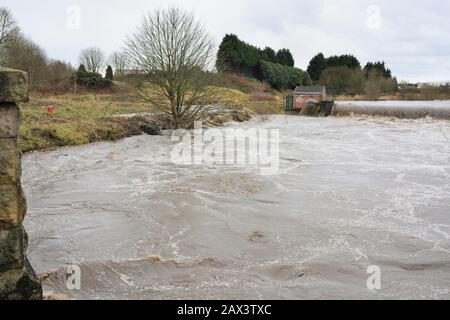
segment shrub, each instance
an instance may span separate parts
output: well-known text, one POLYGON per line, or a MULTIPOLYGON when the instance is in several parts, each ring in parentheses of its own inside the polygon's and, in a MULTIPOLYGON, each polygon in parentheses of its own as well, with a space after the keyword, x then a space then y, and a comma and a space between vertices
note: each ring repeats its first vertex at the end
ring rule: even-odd
POLYGON ((92 89, 103 89, 108 88, 112 85, 112 81, 109 79, 103 78, 103 76, 97 73, 89 72, 86 71, 83 65, 81 65, 75 75, 77 83, 78 84, 85 87, 92 89))
POLYGON ((115 80, 114 79, 114 75, 112 67, 109 65, 108 65, 105 76, 105 78, 111 81, 115 80))
POLYGON ((381 72, 376 71, 372 71, 368 73, 368 78, 365 84, 365 92, 370 100, 374 100, 378 99, 381 94, 392 94, 398 92, 398 85, 396 79, 385 78, 381 72))
POLYGON ((364 75, 362 71, 358 69, 352 69, 348 67, 344 66, 336 67, 329 68, 323 71, 320 78, 319 83, 325 86, 329 89, 334 91, 338 94, 347 94, 354 95, 360 93, 364 90, 364 85, 365 79, 364 75))
POLYGON ((223 39, 219 47, 216 63, 217 70, 224 72, 239 73, 250 77, 254 77, 258 71, 259 64, 262 60, 270 62, 293 67, 295 63, 292 53, 287 49, 282 49, 277 52, 269 47, 262 49, 240 40, 235 34, 228 34, 223 39))
POLYGON ((295 63, 295 61, 289 49, 282 49, 278 51, 276 57, 277 62, 283 65, 294 67, 295 63))
POLYGON ((266 81, 273 87, 277 89, 291 88, 292 89, 300 85, 306 85, 310 84, 311 80, 308 74, 300 69, 273 63, 265 61, 261 61, 259 66, 259 70, 258 75, 261 80, 266 81))
POLYGON ((246 93, 259 92, 265 92, 267 91, 271 88, 268 84, 258 81, 255 79, 251 79, 236 75, 229 75, 229 78, 234 88, 238 89, 246 93))
POLYGON ((255 92, 251 94, 250 95, 249 100, 253 102, 270 101, 274 101, 276 100, 274 96, 271 94, 267 92, 255 92))

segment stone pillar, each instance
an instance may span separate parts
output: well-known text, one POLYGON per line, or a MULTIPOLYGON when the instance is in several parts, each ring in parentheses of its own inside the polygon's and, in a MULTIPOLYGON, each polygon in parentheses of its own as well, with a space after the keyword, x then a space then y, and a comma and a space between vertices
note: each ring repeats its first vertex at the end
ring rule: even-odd
POLYGON ((26 203, 21 184, 21 155, 18 137, 19 133, 20 111, 17 103, 28 100, 27 74, 23 72, 0 67, 0 300, 33 300, 42 299, 42 287, 25 255, 27 248, 27 236, 22 224, 26 211, 26 203))

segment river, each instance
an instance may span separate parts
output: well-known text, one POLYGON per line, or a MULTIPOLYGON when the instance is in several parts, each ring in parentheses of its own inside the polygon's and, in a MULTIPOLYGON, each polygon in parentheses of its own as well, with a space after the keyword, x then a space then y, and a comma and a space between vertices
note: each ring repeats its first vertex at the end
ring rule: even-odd
POLYGON ((280 132, 280 169, 277 175, 263 176, 256 167, 215 165, 201 166, 175 165, 169 160, 173 144, 167 136, 139 136, 118 141, 26 154, 23 163, 24 173, 23 182, 29 205, 26 227, 30 238, 29 257, 37 272, 44 277, 45 291, 65 295, 73 299, 437 299, 450 299, 450 121, 428 119, 406 120, 385 118, 353 117, 307 118, 291 116, 271 116, 228 126, 243 128, 278 128, 280 132), (66 283, 66 265, 78 265, 81 270, 81 290, 68 290, 66 283), (378 266, 381 272, 381 289, 368 290, 369 266, 378 266))

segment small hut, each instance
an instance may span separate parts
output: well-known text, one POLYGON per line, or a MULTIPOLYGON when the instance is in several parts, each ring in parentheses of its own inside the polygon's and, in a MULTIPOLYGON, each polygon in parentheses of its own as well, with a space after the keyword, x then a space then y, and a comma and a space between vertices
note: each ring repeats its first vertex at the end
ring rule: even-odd
POLYGON ((286 97, 286 111, 300 113, 305 107, 310 106, 320 106, 322 111, 327 115, 329 115, 334 104, 334 95, 328 95, 327 90, 325 86, 298 86, 293 92, 293 94, 286 97))

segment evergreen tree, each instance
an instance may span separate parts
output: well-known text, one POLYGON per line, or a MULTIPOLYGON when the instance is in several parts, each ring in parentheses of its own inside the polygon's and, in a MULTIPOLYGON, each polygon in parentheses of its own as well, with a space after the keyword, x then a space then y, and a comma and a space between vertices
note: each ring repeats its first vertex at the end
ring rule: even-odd
POLYGON ((111 81, 115 80, 114 79, 114 75, 112 67, 109 65, 108 65, 105 76, 105 79, 107 79, 111 81))
POLYGON ((78 69, 75 75, 75 79, 77 83, 78 84, 85 87, 93 89, 100 89, 107 88, 111 86, 112 82, 108 79, 103 78, 100 74, 92 72, 88 72, 83 64, 81 64, 78 69))
POLYGON ((347 67, 351 69, 361 69, 361 65, 358 59, 352 55, 341 55, 339 56, 333 56, 328 58, 327 61, 327 67, 347 67))
POLYGON ((308 66, 307 71, 313 81, 319 81, 320 77, 322 73, 327 67, 327 60, 322 53, 320 53, 313 57, 308 66))
POLYGON ((262 81, 267 81, 275 88, 292 88, 300 84, 311 84, 311 79, 307 73, 299 69, 293 67, 295 62, 291 53, 288 49, 281 49, 278 53, 269 47, 262 49, 240 40, 236 35, 230 34, 225 36, 221 43, 217 54, 216 67, 218 71, 236 73, 250 77, 254 77, 262 81))
POLYGON ((238 65, 240 64, 240 60, 239 54, 242 49, 242 45, 240 41, 236 35, 230 34, 225 36, 222 42, 219 47, 217 55, 216 66, 217 70, 223 72, 238 72, 238 65))
POLYGON ((272 63, 267 61, 261 61, 260 65, 262 78, 266 81, 273 87, 277 89, 293 89, 297 86, 302 85, 310 85, 310 79, 309 74, 299 69, 287 66, 276 63, 272 63))
POLYGON ((295 63, 295 61, 289 49, 282 49, 278 51, 276 56, 277 60, 277 62, 283 65, 287 66, 294 67, 295 63))
POLYGON ((276 52, 272 49, 273 48, 267 47, 263 50, 262 51, 261 56, 261 60, 264 60, 270 62, 275 63, 279 62, 277 60, 276 52))
POLYGON ((386 78, 390 79, 392 78, 392 74, 391 70, 387 68, 384 61, 380 62, 378 62, 372 63, 373 62, 368 62, 365 67, 364 70, 367 78, 371 71, 376 71, 380 73, 386 78))
MULTIPOLYGON (((249 76, 254 76, 255 71, 258 66, 260 60, 268 59, 270 58, 265 57, 264 51, 243 41, 239 40, 236 35, 231 34, 225 36, 219 48, 217 56, 216 65, 217 69, 222 72, 230 72, 243 74, 249 76)), ((271 55, 270 48, 265 52, 269 55, 271 55)), ((272 55, 276 56, 275 53, 272 55)))
POLYGON ((87 71, 84 65, 85 64, 81 64, 78 69, 77 73, 83 74, 81 73, 87 73, 87 71))

